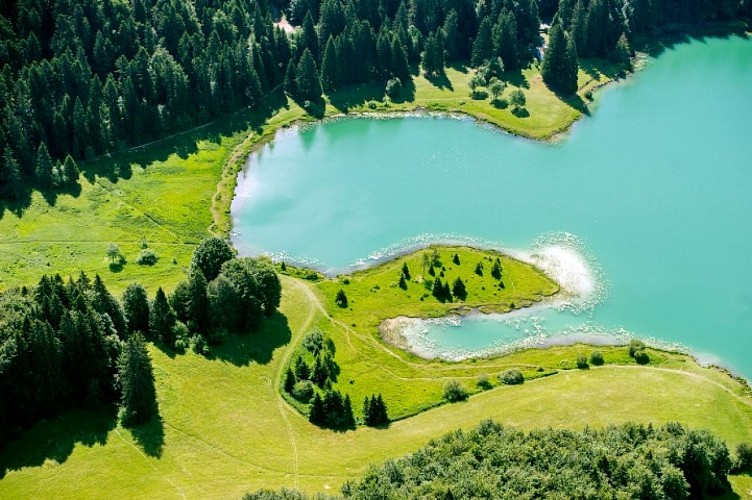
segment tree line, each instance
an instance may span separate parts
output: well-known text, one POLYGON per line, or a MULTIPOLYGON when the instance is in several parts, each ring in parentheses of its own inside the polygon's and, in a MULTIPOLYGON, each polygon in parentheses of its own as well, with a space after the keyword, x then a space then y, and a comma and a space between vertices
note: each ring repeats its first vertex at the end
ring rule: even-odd
MULTIPOLYGON (((524 432, 488 420, 469 431, 458 430, 432 441, 417 451, 401 459, 386 461, 382 466, 369 469, 361 479, 346 482, 341 491, 341 497, 319 496, 314 498, 572 498, 663 498, 672 499, 701 498, 729 493, 731 489, 727 477, 730 472, 748 470, 752 447, 741 445, 733 459, 725 443, 707 431, 687 429, 675 422, 658 427, 629 423, 597 430, 587 428, 581 431, 540 429, 524 432)), ((304 500, 312 498, 298 491, 286 489, 279 492, 262 490, 244 495, 245 500, 304 500)))
POLYGON ((278 307, 281 294, 280 282, 270 263, 266 261, 236 257, 230 246, 222 240, 208 238, 195 250, 188 279, 168 296, 160 287, 151 301, 140 284, 131 284, 126 288, 121 301, 109 292, 98 274, 93 280, 83 273, 66 281, 60 275, 43 276, 36 286, 11 289, 0 294, 0 447, 8 439, 40 419, 52 417, 70 409, 120 402, 122 422, 127 425, 143 423, 156 413, 156 403, 153 377, 145 340, 152 340, 165 349, 180 350, 190 346, 201 353, 209 342, 219 342, 229 333, 254 330, 278 307))
POLYGON ((554 17, 542 70, 550 88, 567 95, 575 92, 578 57, 605 57, 628 62, 634 37, 674 26, 729 19, 752 14, 752 0, 559 0, 364 0, 297 0, 279 2, 297 29, 291 36, 274 26, 267 0, 129 0, 7 0, 0 7, 0 198, 17 200, 30 185, 39 189, 65 189, 77 183, 79 162, 153 140, 244 107, 258 108, 264 95, 281 85, 303 105, 346 85, 376 81, 389 84, 390 93, 410 84, 412 68, 420 66, 430 76, 441 74, 449 61, 468 61, 474 67, 495 67, 499 73, 527 66, 538 56, 540 12, 554 17))

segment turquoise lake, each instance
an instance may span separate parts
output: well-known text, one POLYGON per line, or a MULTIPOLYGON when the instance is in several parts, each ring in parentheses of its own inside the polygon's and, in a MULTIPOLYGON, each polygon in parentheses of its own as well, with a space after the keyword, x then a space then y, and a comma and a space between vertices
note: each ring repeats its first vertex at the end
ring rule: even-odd
POLYGON ((249 158, 248 168, 240 176, 233 208, 234 243, 243 255, 266 253, 291 261, 306 262, 334 274, 416 245, 442 241, 463 241, 522 252, 564 239, 588 258, 602 289, 593 308, 581 312, 548 308, 532 311, 513 320, 489 319, 423 325, 421 335, 425 343, 447 351, 492 349, 527 337, 556 338, 562 332, 614 332, 679 344, 752 379, 752 41, 734 37, 689 42, 670 48, 627 81, 604 89, 591 116, 580 121, 560 144, 546 144, 517 138, 467 119, 446 117, 350 118, 280 132, 276 140, 249 158))

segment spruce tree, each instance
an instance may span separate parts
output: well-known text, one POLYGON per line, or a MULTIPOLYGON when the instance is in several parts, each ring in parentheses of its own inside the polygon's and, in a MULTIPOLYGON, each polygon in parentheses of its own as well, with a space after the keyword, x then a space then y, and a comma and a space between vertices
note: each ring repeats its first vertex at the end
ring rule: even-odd
POLYGON ((207 296, 207 283, 206 279, 201 271, 197 266, 191 270, 188 282, 189 295, 188 310, 189 327, 195 332, 199 332, 205 334, 208 332, 209 324, 209 304, 207 296))
POLYGON ((293 97, 297 96, 296 84, 295 86, 296 65, 294 59, 295 58, 291 58, 288 64, 284 79, 284 89, 287 94, 293 97))
POLYGON ((120 416, 123 426, 133 426, 145 423, 157 414, 156 393, 152 365, 143 336, 137 333, 131 336, 127 341, 119 359, 118 378, 122 392, 121 401, 122 405, 120 416))
POLYGON ((76 184, 78 180, 80 174, 78 166, 75 160, 69 155, 65 159, 62 169, 63 178, 65 185, 72 186, 76 184))
POLYGON ((454 300, 453 299, 448 279, 443 285, 442 290, 442 297, 444 301, 452 302, 454 300))
POLYGON ((322 60, 321 73, 321 85, 324 92, 329 93, 336 89, 339 85, 339 70, 337 62, 338 58, 336 51, 335 43, 333 37, 330 36, 326 44, 322 60))
POLYGON ((322 91, 319 74, 315 61, 310 51, 306 49, 303 54, 296 70, 295 84, 298 98, 302 100, 307 100, 312 102, 320 100, 322 91))
POLYGON ((38 185, 44 188, 48 188, 52 186, 53 182, 53 163, 49 153, 45 142, 41 142, 37 151, 36 158, 36 164, 35 177, 38 185))
POLYGON ((399 282, 398 285, 401 289, 406 290, 407 288, 407 284, 405 280, 404 274, 400 274, 399 282))
POLYGON ((296 382, 296 379, 292 369, 288 367, 285 375, 284 388, 285 392, 291 393, 296 382))
POLYGON ((127 325, 127 329, 129 333, 140 332, 147 335, 149 331, 149 303, 147 294, 143 286, 137 283, 130 283, 127 287, 123 294, 122 302, 127 325))
POLYGON ((433 283, 432 294, 437 299, 442 302, 444 301, 444 292, 443 285, 440 278, 438 276, 433 283))
POLYGON ((410 280, 411 278, 411 276, 410 271, 408 267, 407 262, 405 262, 402 267, 402 271, 401 269, 402 275, 406 278, 404 279, 410 280))
POLYGON ((452 292, 454 296, 460 300, 464 301, 467 297, 467 293, 465 285, 461 278, 457 277, 453 283, 452 292))
POLYGON ((571 39, 564 31, 558 23, 551 28, 548 47, 545 53, 541 69, 541 73, 544 81, 554 92, 559 92, 565 95, 570 95, 576 92, 577 88, 577 59, 576 50, 571 39))
POLYGON ((160 286, 157 291, 154 299, 151 305, 149 317, 149 337, 154 340, 159 340, 171 346, 174 339, 172 337, 172 329, 176 320, 174 311, 170 305, 164 292, 160 286))
POLYGON ((471 64, 476 67, 480 66, 485 61, 493 57, 494 47, 492 33, 492 24, 490 19, 487 16, 481 23, 476 37, 473 43, 471 55, 471 64))
POLYGON ((309 419, 310 422, 316 425, 324 425, 327 416, 325 412, 324 403, 321 397, 318 392, 316 392, 310 408, 309 419))

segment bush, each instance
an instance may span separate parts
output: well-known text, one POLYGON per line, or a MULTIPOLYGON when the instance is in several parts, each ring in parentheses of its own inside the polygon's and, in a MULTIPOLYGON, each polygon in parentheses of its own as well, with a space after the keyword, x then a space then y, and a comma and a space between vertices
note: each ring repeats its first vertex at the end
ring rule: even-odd
POLYGON ((208 354, 209 350, 206 339, 200 334, 194 334, 190 339, 189 344, 192 351, 198 354, 208 354))
POLYGON ((452 402, 462 401, 467 399, 469 395, 466 390, 458 380, 451 380, 445 385, 444 390, 443 396, 447 401, 452 402))
POLYGON ((314 392, 314 386, 312 382, 308 380, 303 380, 296 383, 293 387, 292 392, 292 396, 297 400, 304 403, 308 403, 313 396, 314 392))
POLYGON ((321 351, 324 345, 324 336, 322 331, 317 328, 315 328, 307 334, 304 338, 302 342, 303 347, 310 352, 315 356, 321 351))
POLYGON ((752 445, 748 443, 742 443, 737 446, 736 451, 736 461, 735 468, 737 472, 752 472, 752 445))
POLYGON ((175 340, 175 348, 179 350, 187 347, 190 337, 190 332, 188 328, 184 323, 180 321, 176 321, 172 328, 172 336, 175 340))
POLYGON ((576 365, 578 369, 588 369, 589 367, 588 360, 587 362, 587 357, 584 355, 578 355, 576 361, 576 365))
POLYGON ((478 376, 476 383, 477 386, 483 390, 487 390, 493 387, 487 375, 483 374, 483 375, 478 376))
POLYGON ((604 364, 605 363, 604 358, 602 353, 598 351, 594 351, 590 356, 590 364, 591 364, 595 366, 600 366, 604 364))
POLYGON ((471 91, 469 95, 474 100, 483 100, 487 99, 489 94, 486 91, 482 90, 476 90, 478 89, 471 91))
POLYGON ((142 265, 146 265, 150 266, 156 264, 159 258, 157 253, 152 250, 148 248, 143 248, 139 254, 136 260, 137 264, 142 265))
POLYGON ((632 339, 629 343, 628 348, 630 357, 635 357, 635 353, 638 351, 644 350, 645 348, 645 343, 640 340, 636 339, 632 339))
POLYGON ((376 101, 372 100, 370 100, 369 102, 368 100, 367 107, 370 109, 377 109, 377 105, 376 101))
POLYGON ((643 365, 647 364, 651 361, 650 360, 649 356, 646 351, 642 350, 640 350, 635 352, 634 357, 635 360, 638 364, 643 365))
POLYGON ((495 107, 499 109, 506 109, 509 105, 508 101, 502 98, 498 98, 500 99, 495 99, 491 101, 491 104, 495 107))
POLYGON ((387 82, 385 90, 387 95, 392 99, 396 98, 401 94, 403 87, 402 83, 400 79, 395 77, 391 79, 387 82))
POLYGON ((504 371, 499 377, 500 382, 505 385, 519 385, 524 383, 524 377, 522 373, 519 369, 515 368, 504 371))

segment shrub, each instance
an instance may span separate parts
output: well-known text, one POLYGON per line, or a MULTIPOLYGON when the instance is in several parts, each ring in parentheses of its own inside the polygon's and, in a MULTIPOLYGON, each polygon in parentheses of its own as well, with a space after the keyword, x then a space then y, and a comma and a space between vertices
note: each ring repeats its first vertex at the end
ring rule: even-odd
POLYGON ((315 327, 313 330, 307 333, 302 342, 303 347, 310 352, 315 356, 322 350, 324 343, 324 336, 322 331, 315 327))
POLYGON ((200 334, 194 334, 190 339, 189 344, 192 351, 198 354, 207 354, 209 350, 206 339, 200 334))
POLYGON ((476 381, 476 385, 483 390, 487 390, 493 387, 487 375, 483 374, 479 376, 478 377, 476 381))
POLYGON ((377 109, 377 103, 373 100, 369 100, 371 101, 368 101, 367 105, 369 109, 377 109))
POLYGON ((151 249, 147 248, 143 248, 139 254, 136 260, 137 264, 142 265, 146 265, 150 266, 155 264, 158 260, 158 254, 151 249))
POLYGON ((737 472, 752 472, 752 445, 748 443, 742 443, 737 446, 736 451, 736 461, 735 468, 737 472))
POLYGON ((292 396, 297 400, 304 403, 308 403, 313 396, 314 392, 314 386, 312 382, 308 380, 303 380, 294 384, 292 391, 292 396))
POLYGON ((576 365, 578 369, 588 369, 589 367, 588 360, 587 362, 587 357, 584 355, 578 355, 576 361, 576 365))
POLYGON ((644 350, 645 348, 645 343, 640 340, 636 339, 632 339, 629 343, 628 348, 630 357, 635 357, 635 353, 638 351, 644 350))
POLYGON ((600 366, 604 364, 605 363, 604 358, 602 353, 598 351, 594 351, 590 356, 590 364, 591 364, 595 366, 600 366))
POLYGON ((340 307, 343 308, 347 308, 348 306, 348 300, 344 290, 340 289, 337 294, 335 299, 335 303, 340 307))
POLYGON ((401 94, 403 87, 402 83, 400 79, 395 77, 391 79, 387 82, 385 90, 387 95, 392 99, 396 98, 401 94))
POLYGON ((512 368, 514 369, 509 369, 503 372, 499 377, 500 382, 505 385, 519 385, 524 383, 524 377, 521 371, 516 368, 512 368))
POLYGON ((188 344, 190 337, 190 333, 188 327, 184 323, 180 321, 176 321, 172 328, 172 336, 175 340, 175 349, 184 349, 188 344))
POLYGON ((462 401, 468 399, 468 394, 466 390, 458 380, 451 380, 445 385, 444 390, 443 396, 447 401, 452 402, 462 401))
POLYGON ((643 365, 647 364, 651 361, 650 360, 649 356, 646 351, 642 350, 640 350, 635 352, 634 357, 635 360, 638 364, 643 365))
POLYGON ((474 100, 484 100, 488 98, 488 92, 487 92, 483 90, 474 90, 468 95, 474 100))

